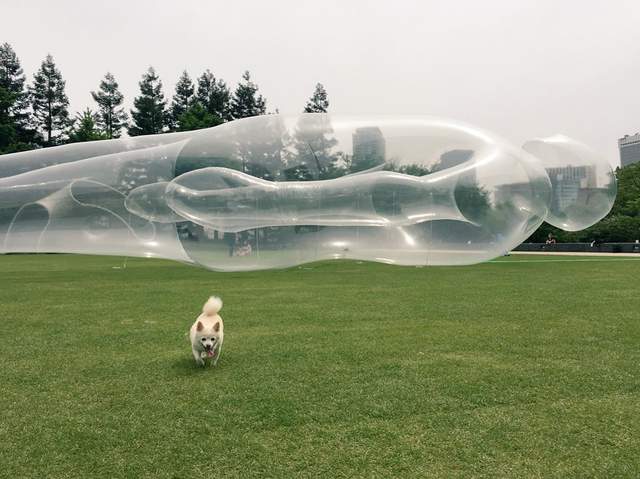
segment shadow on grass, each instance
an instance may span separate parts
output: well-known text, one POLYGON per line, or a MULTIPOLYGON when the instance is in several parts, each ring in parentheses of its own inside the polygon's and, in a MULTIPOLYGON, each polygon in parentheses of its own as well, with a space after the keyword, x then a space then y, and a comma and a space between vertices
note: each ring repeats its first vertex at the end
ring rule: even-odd
POLYGON ((212 373, 224 368, 224 361, 222 358, 216 366, 207 365, 203 366, 197 365, 192 357, 180 357, 173 361, 171 369, 182 376, 193 376, 208 373, 212 373))

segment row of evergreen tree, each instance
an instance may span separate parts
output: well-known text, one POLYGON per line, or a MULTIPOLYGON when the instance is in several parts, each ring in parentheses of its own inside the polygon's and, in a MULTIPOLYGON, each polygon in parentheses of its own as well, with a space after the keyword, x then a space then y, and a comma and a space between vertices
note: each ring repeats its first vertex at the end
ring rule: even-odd
MULTIPOLYGON (((0 46, 0 154, 74 142, 119 138, 124 130, 131 136, 200 129, 209 127, 233 120, 267 113, 267 103, 247 70, 233 92, 223 80, 215 77, 208 69, 194 82, 185 70, 180 77, 170 104, 165 98, 162 81, 151 66, 143 75, 139 85, 140 92, 133 102, 134 107, 128 115, 123 106, 124 98, 113 75, 107 72, 92 96, 97 105, 95 111, 88 108, 72 117, 69 112, 69 100, 65 91, 65 81, 52 56, 48 55, 34 75, 32 83, 27 86, 25 76, 17 55, 7 42, 0 46)), ((304 112, 326 112, 329 105, 326 90, 319 82, 312 96, 304 107, 304 112)))

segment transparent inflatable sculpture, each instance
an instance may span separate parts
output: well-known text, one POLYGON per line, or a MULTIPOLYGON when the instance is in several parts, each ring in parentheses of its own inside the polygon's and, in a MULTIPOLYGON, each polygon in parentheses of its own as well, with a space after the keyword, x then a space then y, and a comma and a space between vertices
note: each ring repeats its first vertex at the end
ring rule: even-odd
POLYGON ((215 270, 230 271, 285 267, 323 259, 346 258, 406 265, 455 265, 476 263, 499 256, 522 242, 545 221, 568 231, 590 227, 608 213, 615 198, 616 183, 610 165, 583 144, 562 136, 533 140, 518 148, 483 130, 452 121, 426 117, 338 117, 321 114, 303 114, 296 117, 269 115, 235 121, 205 130, 75 144, 0 156, 0 252, 56 252, 158 257, 196 264, 215 270))

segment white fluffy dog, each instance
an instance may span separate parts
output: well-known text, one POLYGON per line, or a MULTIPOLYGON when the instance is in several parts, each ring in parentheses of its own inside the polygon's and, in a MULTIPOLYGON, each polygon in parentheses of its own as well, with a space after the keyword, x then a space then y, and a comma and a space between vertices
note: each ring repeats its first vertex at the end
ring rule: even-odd
POLYGON ((216 365, 221 353, 224 334, 223 332, 224 328, 222 319, 218 314, 223 305, 221 298, 211 296, 204 305, 202 312, 191 327, 190 332, 190 338, 193 355, 198 365, 205 366, 205 360, 210 360, 212 366, 216 365))

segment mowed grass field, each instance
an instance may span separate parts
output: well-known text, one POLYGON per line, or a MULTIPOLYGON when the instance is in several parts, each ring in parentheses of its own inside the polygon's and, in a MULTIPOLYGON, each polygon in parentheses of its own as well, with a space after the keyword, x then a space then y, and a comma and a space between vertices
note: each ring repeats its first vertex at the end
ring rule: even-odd
POLYGON ((166 261, 129 259, 124 270, 121 258, 56 255, 0 257, 0 477, 17 478, 183 478, 322 477, 369 478, 482 477, 631 478, 640 477, 640 262, 631 258, 564 258, 517 255, 473 267, 412 268, 352 262, 318 263, 288 270, 247 273, 215 273, 166 261), (218 294, 224 299, 225 345, 218 367, 204 370, 194 366, 186 333, 209 294, 218 294))

